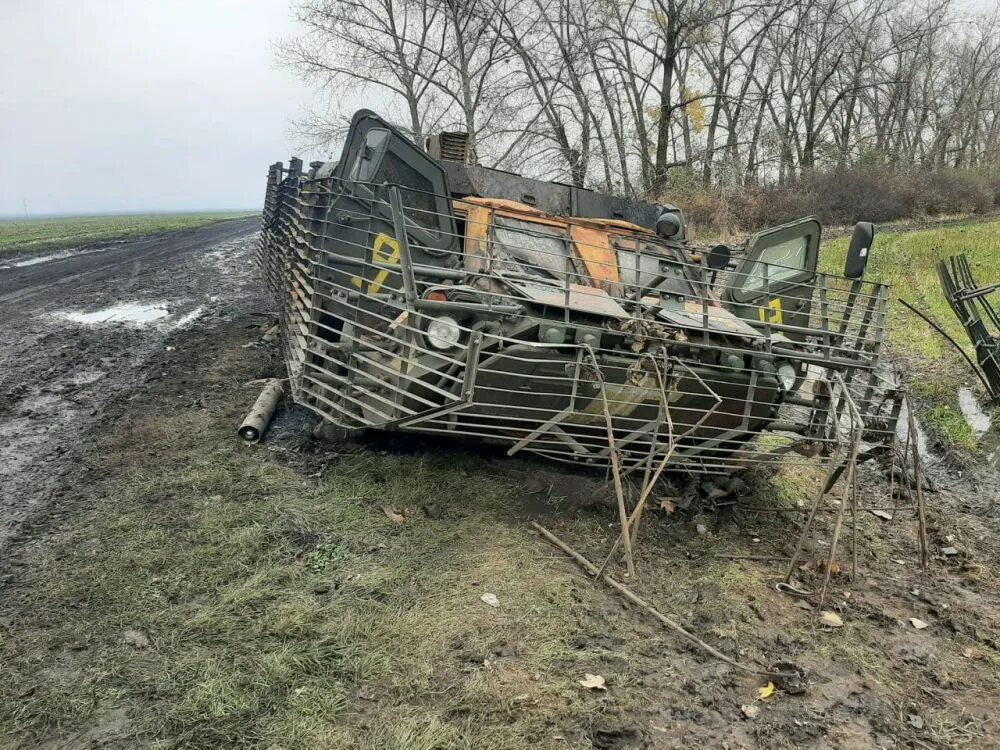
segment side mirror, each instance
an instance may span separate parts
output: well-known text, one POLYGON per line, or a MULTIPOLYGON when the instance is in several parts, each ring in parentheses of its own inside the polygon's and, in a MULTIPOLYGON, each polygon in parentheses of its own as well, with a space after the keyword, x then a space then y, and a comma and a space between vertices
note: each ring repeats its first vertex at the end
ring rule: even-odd
POLYGON ((712 247, 707 256, 707 263, 708 267, 716 271, 726 268, 730 263, 732 255, 732 251, 728 246, 720 244, 712 247))
POLYGON ((844 277, 851 279, 859 279, 863 277, 870 254, 875 232, 874 224, 867 222, 859 222, 855 225, 844 268, 844 277))

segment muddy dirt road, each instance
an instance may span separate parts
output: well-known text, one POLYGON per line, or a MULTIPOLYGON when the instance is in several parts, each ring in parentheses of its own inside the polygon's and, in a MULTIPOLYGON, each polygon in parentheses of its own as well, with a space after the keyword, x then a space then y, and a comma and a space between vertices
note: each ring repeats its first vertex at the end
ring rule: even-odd
POLYGON ((157 374, 146 367, 151 355, 169 346, 172 334, 207 316, 224 319, 252 276, 253 241, 259 222, 258 218, 227 221, 156 237, 64 254, 25 257, 0 262, 0 428, 0 558, 5 545, 36 510, 58 508, 66 489, 58 479, 68 473, 88 427, 101 421, 105 407, 116 399, 128 396, 157 374))

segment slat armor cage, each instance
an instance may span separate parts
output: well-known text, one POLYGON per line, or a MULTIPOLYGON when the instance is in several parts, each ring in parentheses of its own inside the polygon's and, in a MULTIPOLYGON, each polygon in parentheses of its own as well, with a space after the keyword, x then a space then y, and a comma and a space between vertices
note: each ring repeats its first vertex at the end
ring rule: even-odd
POLYGON ((258 256, 267 285, 280 307, 283 344, 293 400, 335 424, 354 431, 371 428, 449 435, 461 440, 489 441, 554 459, 607 465, 614 449, 626 471, 651 466, 668 455, 671 469, 724 475, 757 463, 842 455, 846 431, 871 444, 889 444, 899 412, 899 393, 882 358, 889 290, 883 285, 815 272, 820 226, 812 220, 777 229, 764 255, 752 251, 731 270, 712 269, 708 252, 623 220, 556 215, 507 199, 449 194, 447 187, 425 191, 403 161, 371 177, 367 145, 352 165, 349 144, 340 163, 314 164, 307 173, 299 160, 270 167, 258 256))
POLYGON ((938 262, 937 269, 942 290, 958 320, 963 326, 974 349, 979 370, 978 374, 994 402, 1000 401, 1000 315, 989 298, 1000 289, 1000 282, 982 286, 974 278, 971 265, 966 255, 958 255, 938 262))

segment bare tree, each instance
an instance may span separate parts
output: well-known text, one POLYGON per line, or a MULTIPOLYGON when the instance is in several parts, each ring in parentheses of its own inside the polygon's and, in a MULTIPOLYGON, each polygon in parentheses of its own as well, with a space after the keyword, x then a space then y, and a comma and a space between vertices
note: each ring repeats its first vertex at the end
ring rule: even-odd
POLYGON ((279 59, 321 89, 320 110, 300 123, 300 129, 317 143, 335 140, 344 127, 340 101, 346 92, 369 94, 420 141, 423 135, 443 127, 467 130, 482 162, 633 195, 659 197, 678 184, 696 182, 709 189, 742 184, 791 183, 816 170, 837 169, 873 160, 895 169, 1000 168, 1000 22, 996 13, 964 20, 949 0, 298 0, 294 8, 303 33, 279 45, 279 59))
MULTIPOLYGON (((429 126, 428 119, 435 110, 431 89, 443 70, 445 43, 440 6, 427 0, 302 0, 293 6, 296 19, 305 29, 300 36, 280 42, 277 47, 278 61, 296 71, 307 82, 316 84, 335 100, 339 94, 351 91, 383 92, 397 99, 405 113, 408 128, 417 143, 421 143, 429 126)), ((313 128, 321 124, 314 121, 313 128)))

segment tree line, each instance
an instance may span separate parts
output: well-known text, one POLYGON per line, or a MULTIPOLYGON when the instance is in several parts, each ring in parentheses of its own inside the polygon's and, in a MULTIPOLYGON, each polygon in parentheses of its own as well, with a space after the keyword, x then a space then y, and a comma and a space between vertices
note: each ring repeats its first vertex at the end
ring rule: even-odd
POLYGON ((952 0, 297 0, 292 7, 301 33, 278 44, 278 59, 320 89, 319 105, 298 124, 313 145, 332 144, 343 132, 347 98, 369 102, 421 143, 426 135, 442 130, 465 130, 480 164, 635 196, 660 196, 678 179, 713 189, 791 185, 816 172, 871 165, 895 170, 996 169, 1000 164, 1000 14, 964 15, 952 0))

